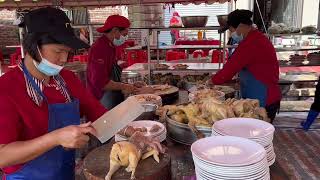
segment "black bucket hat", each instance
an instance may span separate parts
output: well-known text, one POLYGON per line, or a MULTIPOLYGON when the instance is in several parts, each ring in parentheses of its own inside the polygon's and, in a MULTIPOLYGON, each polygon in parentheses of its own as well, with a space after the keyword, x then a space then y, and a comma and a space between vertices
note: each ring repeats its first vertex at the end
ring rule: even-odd
POLYGON ((241 10, 238 9, 228 14, 227 26, 221 27, 219 31, 222 32, 226 31, 231 26, 235 28, 237 28, 238 27, 240 23, 251 25, 252 25, 253 22, 252 21, 253 12, 249 10, 245 10, 241 9, 241 10))
POLYGON ((25 15, 22 24, 18 25, 25 27, 28 33, 45 33, 49 34, 51 38, 52 38, 59 43, 63 44, 69 47, 74 49, 78 49, 89 48, 90 46, 81 40, 75 35, 74 30, 71 26, 71 22, 65 13, 61 10, 56 8, 50 7, 45 7, 47 8, 42 8, 31 11, 25 15))

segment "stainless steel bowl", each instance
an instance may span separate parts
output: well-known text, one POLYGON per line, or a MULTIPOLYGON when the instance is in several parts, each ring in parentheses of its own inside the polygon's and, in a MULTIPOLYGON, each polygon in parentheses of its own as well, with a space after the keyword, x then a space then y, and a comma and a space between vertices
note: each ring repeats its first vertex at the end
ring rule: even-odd
POLYGON ((122 72, 121 79, 122 82, 127 83, 133 84, 133 83, 138 81, 142 81, 142 77, 139 73, 135 72, 122 72))
POLYGON ((153 104, 142 104, 143 108, 144 106, 145 112, 155 112, 157 110, 158 106, 159 105, 153 104))
POLYGON ((137 118, 134 120, 153 120, 157 119, 157 117, 156 113, 155 113, 158 107, 158 105, 152 104, 142 104, 143 108, 144 106, 145 112, 143 113, 137 118))
MULTIPOLYGON (((196 135, 192 131, 187 124, 180 123, 173 120, 168 117, 167 118, 167 125, 168 137, 169 137, 173 140, 179 143, 185 144, 186 145, 190 145, 197 140, 197 139, 196 135)), ((212 132, 212 129, 208 127, 198 127, 196 128, 206 136, 204 137, 210 137, 212 132)))
POLYGON ((222 27, 226 27, 227 25, 228 15, 217 15, 218 22, 221 28, 222 27))
POLYGON ((187 28, 198 27, 205 27, 207 23, 208 19, 208 16, 184 16, 182 17, 181 17, 183 25, 185 25, 183 26, 187 28))

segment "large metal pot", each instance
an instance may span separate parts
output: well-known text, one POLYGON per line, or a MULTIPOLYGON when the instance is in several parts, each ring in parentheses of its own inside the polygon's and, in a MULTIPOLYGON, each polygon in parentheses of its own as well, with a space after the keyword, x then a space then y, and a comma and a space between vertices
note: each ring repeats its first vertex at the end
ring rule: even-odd
POLYGON ((135 72, 123 71, 125 72, 122 72, 121 78, 122 82, 127 83, 133 84, 134 83, 138 81, 142 81, 142 77, 139 73, 135 72))
POLYGON ((218 22, 221 28, 222 27, 226 27, 227 25, 228 15, 217 15, 218 22))
POLYGON ((182 17, 181 17, 183 25, 185 25, 183 26, 187 28, 198 27, 205 27, 207 23, 208 19, 208 16, 184 16, 182 17))
MULTIPOLYGON (((189 127, 187 124, 180 123, 175 121, 168 117, 167 118, 167 125, 168 137, 169 137, 173 140, 179 143, 185 144, 186 145, 190 145, 197 140, 197 138, 195 134, 189 127)), ((212 132, 212 129, 208 127, 198 127, 196 128, 206 136, 204 137, 210 137, 212 132)))

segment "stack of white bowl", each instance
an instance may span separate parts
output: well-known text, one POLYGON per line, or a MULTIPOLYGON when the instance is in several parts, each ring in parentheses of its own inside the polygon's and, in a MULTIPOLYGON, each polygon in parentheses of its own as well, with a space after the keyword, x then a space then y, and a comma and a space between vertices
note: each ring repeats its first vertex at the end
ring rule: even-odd
POLYGON ((267 153, 267 158, 269 166, 271 166, 275 161, 276 156, 274 151, 273 144, 272 140, 273 142, 274 133, 275 129, 273 125, 267 122, 255 119, 247 118, 232 118, 228 119, 225 119, 217 122, 213 125, 212 130, 212 136, 233 136, 245 138, 254 141, 258 143, 264 147, 267 153))
POLYGON ((261 145, 253 141, 244 138, 229 136, 211 136, 213 137, 204 138, 197 141, 192 144, 191 149, 195 166, 197 180, 270 180, 270 173, 265 150, 261 145))
MULTIPOLYGON (((134 121, 128 124, 128 126, 132 126, 134 128, 141 128, 145 127, 147 130, 147 132, 144 132, 144 135, 148 137, 151 137, 160 141, 161 142, 163 142, 166 138, 167 131, 165 126, 161 123, 154 121, 147 120, 143 120, 141 121, 134 121), (158 125, 160 127, 158 131, 154 132, 150 132, 151 129, 154 125, 158 125)), ((115 141, 117 142, 121 141, 125 141, 129 139, 128 138, 123 136, 118 133, 115 136, 115 141)))

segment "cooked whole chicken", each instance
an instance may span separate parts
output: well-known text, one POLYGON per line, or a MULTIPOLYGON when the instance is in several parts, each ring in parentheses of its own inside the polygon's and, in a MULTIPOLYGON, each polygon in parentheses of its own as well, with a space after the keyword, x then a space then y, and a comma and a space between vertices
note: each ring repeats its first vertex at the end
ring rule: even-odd
POLYGON ((135 179, 136 168, 140 160, 141 159, 145 159, 151 156, 155 159, 155 161, 159 163, 160 161, 159 157, 159 153, 164 153, 165 149, 162 146, 159 141, 145 136, 141 132, 137 131, 130 137, 129 141, 123 141, 113 144, 110 155, 110 168, 104 180, 111 180, 113 174, 122 166, 127 167, 126 170, 127 172, 131 172, 131 179, 135 179))
POLYGON ((128 167, 126 169, 127 172, 131 172, 131 179, 135 179, 135 171, 139 161, 141 158, 142 154, 141 150, 137 148, 134 144, 131 143, 126 141, 121 141, 123 142, 118 142, 113 145, 111 150, 110 157, 110 168, 105 178, 105 180, 111 180, 112 175, 122 166, 128 167))

